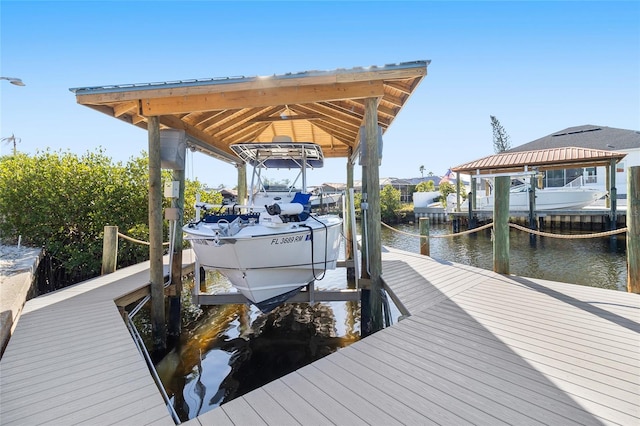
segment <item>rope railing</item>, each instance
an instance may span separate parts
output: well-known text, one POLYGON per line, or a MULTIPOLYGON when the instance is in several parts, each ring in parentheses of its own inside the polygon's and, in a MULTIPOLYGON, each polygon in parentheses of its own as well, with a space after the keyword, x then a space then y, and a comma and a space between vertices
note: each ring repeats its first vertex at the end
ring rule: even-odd
MULTIPOLYGON (((492 227, 494 223, 490 223, 480 227, 465 231, 457 233, 448 234, 442 235, 430 235, 429 238, 442 238, 455 237, 469 234, 483 230, 492 227)), ((424 237, 419 234, 410 233, 396 229, 385 223, 381 222, 382 225, 394 231, 395 232, 399 233, 413 237, 424 237)))
MULTIPOLYGON (((627 227, 609 231, 589 234, 576 234, 572 235, 562 234, 557 234, 539 231, 527 228, 513 223, 508 223, 509 226, 515 229, 540 236, 563 239, 578 239, 599 238, 624 233, 628 231, 627 227)), ((429 235, 429 238, 450 238, 469 234, 493 227, 493 222, 492 222, 482 226, 462 232, 442 235, 429 235)), ((395 232, 403 234, 408 236, 421 238, 423 235, 406 232, 396 229, 385 223, 381 222, 382 225, 395 232)))
POLYGON ((604 237, 618 234, 627 232, 628 228, 627 227, 609 231, 596 233, 586 234, 567 235, 565 234, 556 234, 534 230, 513 223, 509 223, 510 227, 535 235, 553 238, 566 239, 583 239, 604 237))
MULTIPOLYGON (((129 241, 140 244, 147 245, 147 246, 150 245, 150 242, 148 242, 133 238, 121 233, 121 232, 118 231, 117 235, 122 238, 129 241)), ((163 245, 165 246, 167 246, 171 243, 169 242, 164 242, 163 245)))

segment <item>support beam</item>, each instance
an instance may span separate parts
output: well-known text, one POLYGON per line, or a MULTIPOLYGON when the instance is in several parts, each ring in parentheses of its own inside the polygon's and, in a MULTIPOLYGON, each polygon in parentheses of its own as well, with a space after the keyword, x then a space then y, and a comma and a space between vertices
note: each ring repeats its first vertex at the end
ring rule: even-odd
POLYGON ((628 269, 627 280, 627 291, 630 292, 640 294, 640 166, 628 167, 627 178, 627 239, 627 265, 628 269))
POLYGON ((149 167, 149 236, 150 246, 149 250, 151 295, 152 349, 154 354, 163 354, 166 349, 166 336, 163 268, 163 234, 161 167, 160 146, 160 137, 159 118, 151 115, 148 120, 149 167))
POLYGON ((273 105, 300 104, 377 96, 384 96, 384 85, 382 81, 368 82, 338 83, 330 85, 268 88, 256 90, 236 91, 233 96, 223 93, 192 94, 178 97, 174 96, 141 99, 141 106, 143 115, 165 115, 230 109, 268 107, 273 105))
POLYGON ((366 269, 363 269, 363 278, 369 278, 371 283, 370 296, 370 324, 362 324, 365 330, 364 336, 383 329, 382 304, 382 285, 381 274, 382 270, 381 263, 381 222, 379 168, 379 160, 377 109, 377 98, 365 98, 365 113, 364 122, 366 143, 362 177, 363 185, 366 181, 367 199, 367 208, 364 220, 366 231, 367 251, 366 255, 367 261, 366 269))
POLYGON ((237 203, 243 205, 247 203, 247 178, 246 163, 241 162, 236 165, 237 171, 237 203))
POLYGON ((510 182, 511 178, 508 176, 500 176, 495 178, 494 209, 494 218, 493 265, 494 272, 502 274, 509 274, 509 227, 508 223, 509 215, 509 196, 510 182))
MULTIPOLYGON (((536 207, 536 176, 532 175, 530 178, 529 193, 529 228, 533 230, 537 230, 536 207)), ((529 234, 530 245, 535 246, 536 242, 536 234, 529 234)))
MULTIPOLYGON (((345 260, 354 260, 354 255, 352 247, 352 236, 351 221, 349 203, 354 201, 349 198, 349 190, 353 188, 354 182, 354 164, 350 160, 353 149, 349 146, 349 154, 347 158, 346 171, 346 185, 344 197, 348 201, 344 212, 345 234, 346 239, 345 244, 345 260)), ((353 268, 348 268, 347 275, 349 278, 349 273, 353 274, 354 272, 353 268)))
MULTIPOLYGON (((178 342, 181 334, 181 319, 182 315, 181 296, 183 288, 182 278, 183 274, 182 267, 183 239, 182 227, 184 223, 184 216, 185 170, 173 170, 173 181, 177 181, 179 185, 178 198, 173 198, 171 202, 171 207, 177 210, 177 217, 173 226, 175 227, 175 234, 173 238, 173 249, 171 259, 172 259, 170 275, 171 279, 171 285, 174 290, 169 298, 169 325, 168 334, 173 343, 178 342)), ((186 154, 186 146, 185 151, 179 154, 185 159, 186 154)))

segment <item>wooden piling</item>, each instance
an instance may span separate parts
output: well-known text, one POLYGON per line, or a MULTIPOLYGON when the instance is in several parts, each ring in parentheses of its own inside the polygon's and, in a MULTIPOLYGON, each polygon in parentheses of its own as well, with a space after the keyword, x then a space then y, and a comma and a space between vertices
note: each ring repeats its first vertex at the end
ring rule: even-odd
POLYGON ((241 205, 246 204, 247 200, 247 192, 248 194, 247 188, 246 167, 246 163, 242 162, 236 165, 237 171, 237 198, 236 202, 241 205))
POLYGON ((173 241, 173 245, 171 271, 171 285, 174 290, 169 298, 169 306, 168 335, 173 342, 177 342, 181 334, 182 315, 181 296, 183 288, 182 275, 182 264, 183 242, 182 228, 184 220, 184 200, 185 178, 185 170, 173 170, 173 180, 178 182, 179 186, 178 197, 171 200, 171 207, 177 209, 178 214, 175 223, 175 233, 173 241))
MULTIPOLYGON (((344 210, 343 215, 345 234, 345 259, 347 260, 356 261, 353 246, 353 234, 351 213, 350 206, 353 201, 350 192, 354 185, 354 165, 351 160, 352 148, 349 148, 349 155, 347 159, 347 164, 346 171, 347 175, 346 184, 346 188, 344 196, 346 201, 345 212, 344 210)), ((347 280, 351 281, 355 280, 355 266, 347 266, 346 270, 347 274, 347 280)))
POLYGON ((430 244, 429 239, 430 225, 428 217, 422 217, 419 219, 420 239, 420 253, 426 256, 430 256, 430 244))
POLYGON ((148 133, 149 157, 149 248, 150 270, 151 304, 152 341, 154 354, 163 354, 166 349, 166 337, 163 266, 163 231, 162 198, 161 167, 159 118, 155 116, 149 116, 147 125, 148 133))
POLYGON ((371 329, 365 331, 365 334, 378 331, 383 328, 382 305, 382 289, 381 220, 380 197, 379 164, 378 128, 377 113, 377 98, 366 98, 364 102, 365 109, 364 126, 366 142, 366 154, 362 169, 363 173, 362 182, 366 182, 367 200, 367 211, 365 220, 367 244, 367 270, 363 269, 363 274, 367 274, 370 281, 371 299, 370 297, 371 329))
POLYGON ((628 167, 627 178, 627 236, 626 240, 627 248, 627 292, 640 293, 640 166, 628 167))
POLYGON ((494 218, 493 265, 494 272, 504 274, 509 274, 509 227, 508 223, 509 217, 509 202, 510 176, 497 176, 495 180, 494 209, 494 218))
POLYGON ((118 236, 118 226, 105 226, 104 229, 103 246, 102 265, 101 274, 103 275, 111 273, 115 271, 117 267, 118 236))
MULTIPOLYGON (((535 193, 536 189, 536 178, 533 174, 530 178, 529 193, 529 228, 533 230, 537 230, 536 209, 536 205, 535 203, 536 197, 535 193)), ((536 234, 529 234, 530 245, 535 248, 536 242, 536 234)))

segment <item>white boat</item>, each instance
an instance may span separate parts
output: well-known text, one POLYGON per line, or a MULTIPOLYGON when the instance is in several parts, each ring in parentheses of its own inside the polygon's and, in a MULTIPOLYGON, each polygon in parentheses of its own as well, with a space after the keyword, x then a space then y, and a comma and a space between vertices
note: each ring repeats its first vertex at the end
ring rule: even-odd
POLYGON ((205 268, 218 270, 229 279, 232 285, 248 299, 265 312, 282 303, 309 283, 322 278, 325 271, 336 267, 340 243, 342 219, 336 215, 319 216, 310 212, 310 194, 306 193, 306 169, 322 167, 324 158, 320 146, 312 143, 288 141, 283 142, 234 144, 229 147, 244 161, 253 166, 253 171, 249 205, 217 206, 196 202, 196 220, 183 227, 201 266, 205 268), (267 191, 261 180, 261 171, 265 168, 297 168, 299 172, 294 184, 302 176, 302 191, 296 191, 293 186, 282 191, 267 191), (206 213, 200 217, 201 209, 206 213))
MULTIPOLYGON (((535 188, 535 210, 542 210, 575 209, 580 209, 593 203, 604 196, 607 192, 600 188, 583 185, 581 177, 562 187, 549 187, 541 189, 535 188)), ((509 193, 509 211, 529 211, 529 192, 530 184, 521 180, 513 180, 509 193)), ((494 206, 494 199, 493 194, 486 196, 478 196, 476 199, 476 210, 493 210, 494 206)), ((468 200, 465 200, 461 205, 462 210, 468 209, 468 200)))
POLYGON ((321 193, 312 195, 310 199, 311 207, 327 207, 336 205, 341 204, 342 200, 342 193, 321 193))
POLYGON ((427 192, 413 192, 413 200, 414 208, 417 207, 421 208, 426 207, 432 207, 439 202, 435 201, 440 198, 442 194, 438 191, 431 191, 427 192))

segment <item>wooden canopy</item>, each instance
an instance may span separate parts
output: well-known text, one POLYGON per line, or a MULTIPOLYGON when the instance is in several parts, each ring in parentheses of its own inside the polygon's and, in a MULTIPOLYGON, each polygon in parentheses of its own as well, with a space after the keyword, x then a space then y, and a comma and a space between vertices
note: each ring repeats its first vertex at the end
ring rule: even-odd
POLYGON ((347 157, 358 151, 360 127, 364 125, 364 99, 378 98, 377 121, 384 133, 426 74, 429 61, 416 61, 378 67, 340 69, 332 71, 312 71, 264 77, 234 77, 188 80, 172 82, 118 85, 69 89, 75 94, 78 103, 145 129, 149 116, 158 116, 161 128, 172 128, 186 131, 188 146, 228 162, 238 163, 238 159, 229 148, 230 144, 242 142, 270 142, 275 135, 288 135, 295 141, 317 143, 322 147, 325 157, 347 157))
POLYGON ((506 152, 486 157, 467 163, 452 168, 452 171, 465 174, 481 174, 516 173, 535 169, 540 171, 560 169, 605 166, 609 166, 612 161, 619 161, 626 156, 626 153, 612 151, 572 147, 556 148, 520 152, 506 152))

